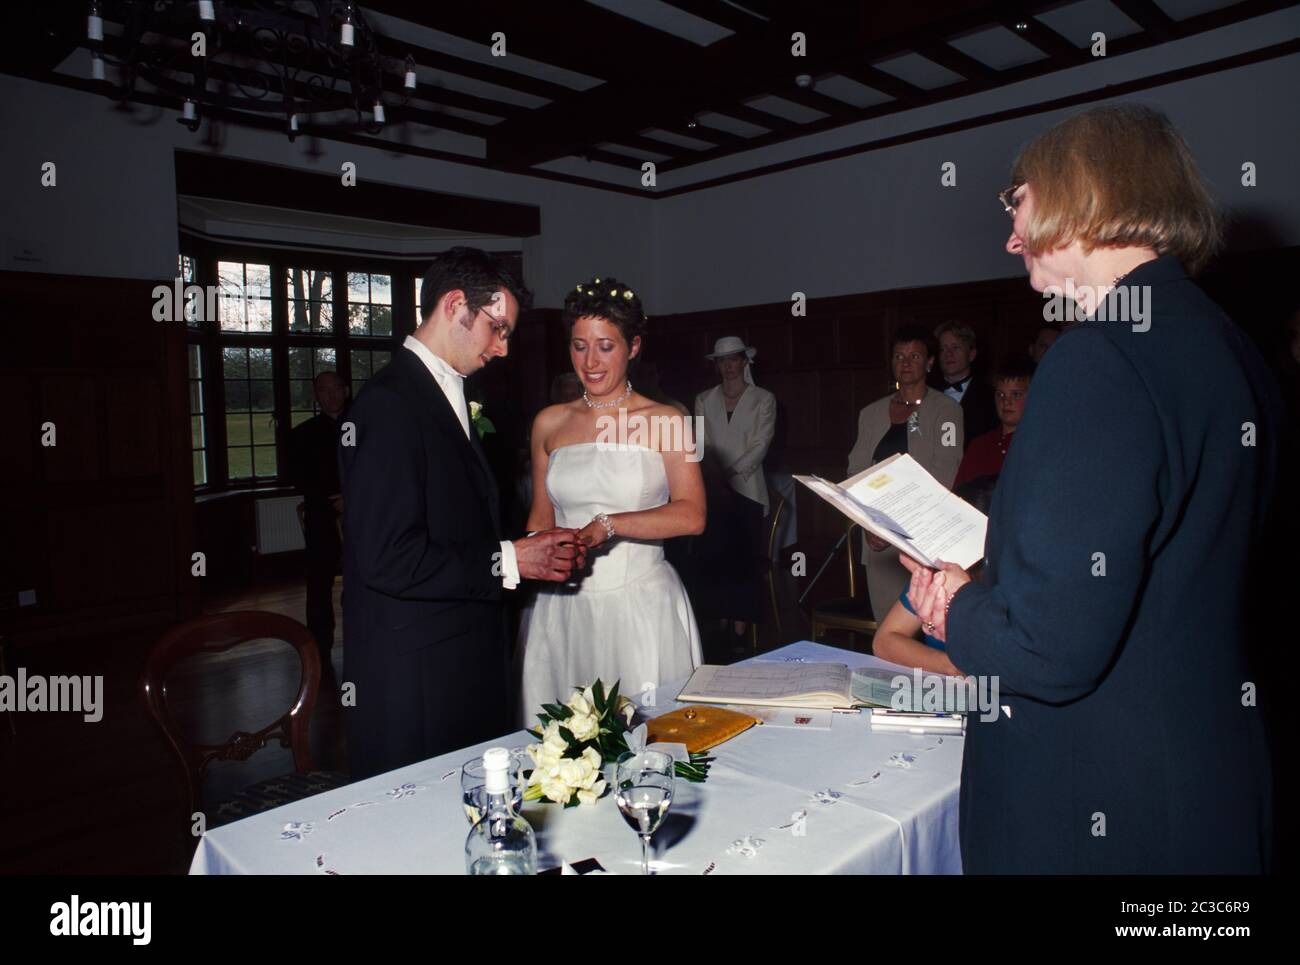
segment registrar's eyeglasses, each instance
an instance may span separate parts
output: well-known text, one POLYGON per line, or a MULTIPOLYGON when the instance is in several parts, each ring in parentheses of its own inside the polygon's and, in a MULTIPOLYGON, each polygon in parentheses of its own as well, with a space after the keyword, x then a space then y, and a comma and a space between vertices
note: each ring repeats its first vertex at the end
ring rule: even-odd
POLYGON ((999 192, 997 197, 1010 217, 1015 217, 1019 205, 1023 199, 1015 196, 1017 191, 1023 186, 1023 182, 1011 186, 999 192))

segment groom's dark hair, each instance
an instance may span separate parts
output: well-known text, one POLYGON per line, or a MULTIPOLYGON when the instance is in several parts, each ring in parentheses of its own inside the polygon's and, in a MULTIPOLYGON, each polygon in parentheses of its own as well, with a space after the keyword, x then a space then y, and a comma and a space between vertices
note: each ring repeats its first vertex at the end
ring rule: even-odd
POLYGON ((457 246, 436 256, 423 277, 420 292, 420 324, 429 317, 440 299, 449 291, 459 290, 464 291, 468 308, 474 312, 487 305, 497 291, 509 290, 519 303, 521 311, 531 307, 532 294, 508 267, 483 250, 465 246, 457 246))

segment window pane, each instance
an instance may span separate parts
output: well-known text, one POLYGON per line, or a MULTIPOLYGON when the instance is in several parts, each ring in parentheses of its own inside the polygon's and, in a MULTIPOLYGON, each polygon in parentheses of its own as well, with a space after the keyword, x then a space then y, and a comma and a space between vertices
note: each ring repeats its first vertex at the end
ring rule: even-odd
POLYGON ((371 310, 372 334, 378 336, 388 336, 392 334, 392 310, 390 306, 373 306, 371 310))
POLYGON ((230 479, 244 479, 252 477, 252 449, 244 447, 227 447, 227 461, 230 479))
POLYGON ((189 345, 187 348, 188 360, 188 377, 193 379, 201 378, 201 364, 200 347, 196 345, 189 345))
POLYGON ((259 446, 254 448, 254 466, 256 476, 260 478, 272 477, 276 475, 277 467, 276 449, 272 446, 259 446))
POLYGON ((311 330, 311 321, 309 311, 310 303, 289 299, 288 306, 289 331, 298 332, 306 332, 311 330))
POLYGON ((253 348, 247 350, 249 361, 249 371, 250 377, 268 379, 272 377, 272 350, 268 348, 253 348))
POLYGON ((309 410, 296 410, 291 413, 291 426, 295 427, 308 420, 314 417, 314 413, 309 410))
POLYGON ((370 276, 371 286, 371 294, 370 301, 375 304, 392 305, 392 276, 376 274, 370 276))
POLYGON ((271 278, 269 265, 246 264, 245 269, 245 293, 248 298, 271 298, 271 278))
POLYGON ((331 302, 324 302, 313 302, 311 306, 312 310, 312 331, 334 332, 333 315, 333 306, 331 302))
POLYGON ((291 345, 288 349, 288 370, 290 378, 296 379, 303 378, 311 378, 313 374, 312 367, 312 349, 305 347, 291 345))
POLYGON ((367 379, 373 374, 371 366, 371 353, 363 350, 352 350, 350 354, 352 375, 354 383, 360 379, 367 379))
POLYGON ((350 333, 356 335, 369 335, 369 306, 350 303, 348 307, 349 325, 350 333))
POLYGON ((256 298, 247 300, 248 331, 270 332, 272 328, 271 315, 271 303, 269 298, 256 298))
POLYGON ((222 348, 223 366, 223 375, 227 378, 246 378, 248 374, 248 350, 244 347, 226 346, 222 348))
POLYGON ((199 486, 207 484, 206 461, 206 452, 203 450, 197 450, 192 453, 194 486, 199 486))
POLYGON ((251 442, 251 430, 249 416, 245 413, 229 413, 226 417, 227 444, 232 447, 247 445, 251 442))
POLYGON ((242 301, 244 294, 244 285, 243 264, 236 262, 218 262, 218 278, 219 290, 222 296, 242 301))
POLYGON ((202 395, 201 382, 197 380, 191 380, 189 384, 190 406, 190 410, 192 414, 199 415, 203 413, 202 402, 202 395))
POLYGON ((245 330, 244 315, 244 303, 242 298, 219 293, 217 307, 220 326, 223 331, 230 331, 241 332, 245 330))
POLYGON ((352 397, 356 399, 367 380, 363 379, 353 379, 352 384, 352 397))
POLYGON ((225 380, 226 412, 246 412, 249 408, 250 395, 249 390, 249 383, 245 381, 225 380))
POLYGON ((201 417, 191 417, 191 427, 192 449, 198 449, 203 447, 204 443, 204 437, 201 417))
POLYGON ((251 381, 251 395, 252 407, 255 411, 268 412, 274 410, 274 383, 268 380, 251 381))
POLYGON ((290 384, 290 406, 292 410, 304 410, 310 413, 314 412, 314 391, 312 382, 307 380, 292 380, 290 384))
POLYGON ((348 301, 366 303, 370 301, 369 282, 369 275, 365 273, 347 272, 348 284, 348 301))
POLYGON ((253 443, 263 445, 275 445, 275 430, 272 418, 263 413, 255 413, 252 418, 253 443))
POLYGON ((372 353, 372 373, 376 373, 391 362, 391 352, 387 351, 376 351, 372 353))
POLYGON ((335 370, 337 365, 336 357, 336 350, 333 348, 318 348, 314 350, 315 356, 315 367, 312 375, 318 374, 322 371, 327 370, 335 370))

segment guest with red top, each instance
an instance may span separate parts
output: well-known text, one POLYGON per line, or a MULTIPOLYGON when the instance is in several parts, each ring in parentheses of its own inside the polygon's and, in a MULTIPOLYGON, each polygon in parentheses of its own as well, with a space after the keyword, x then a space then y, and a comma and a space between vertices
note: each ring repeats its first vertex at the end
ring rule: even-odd
POLYGON ((1022 417, 1034 366, 1030 360, 1012 357, 998 370, 994 382, 994 401, 1000 426, 973 439, 964 455, 953 485, 954 490, 972 483, 976 489, 983 487, 991 489, 1001 471, 1015 431, 1022 417))

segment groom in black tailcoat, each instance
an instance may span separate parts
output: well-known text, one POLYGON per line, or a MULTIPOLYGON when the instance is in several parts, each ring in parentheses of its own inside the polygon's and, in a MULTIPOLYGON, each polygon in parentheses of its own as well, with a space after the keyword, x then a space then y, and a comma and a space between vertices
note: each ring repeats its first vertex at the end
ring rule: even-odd
POLYGON ((586 561, 574 530, 554 529, 512 542, 502 540, 497 489, 465 403, 463 380, 498 356, 505 356, 527 290, 485 252, 461 246, 438 256, 424 277, 420 295, 420 324, 387 366, 366 383, 342 428, 339 447, 344 510, 344 698, 353 684, 354 705, 345 704, 350 770, 356 780, 502 735, 512 730, 503 595, 523 578, 564 581, 586 561))

